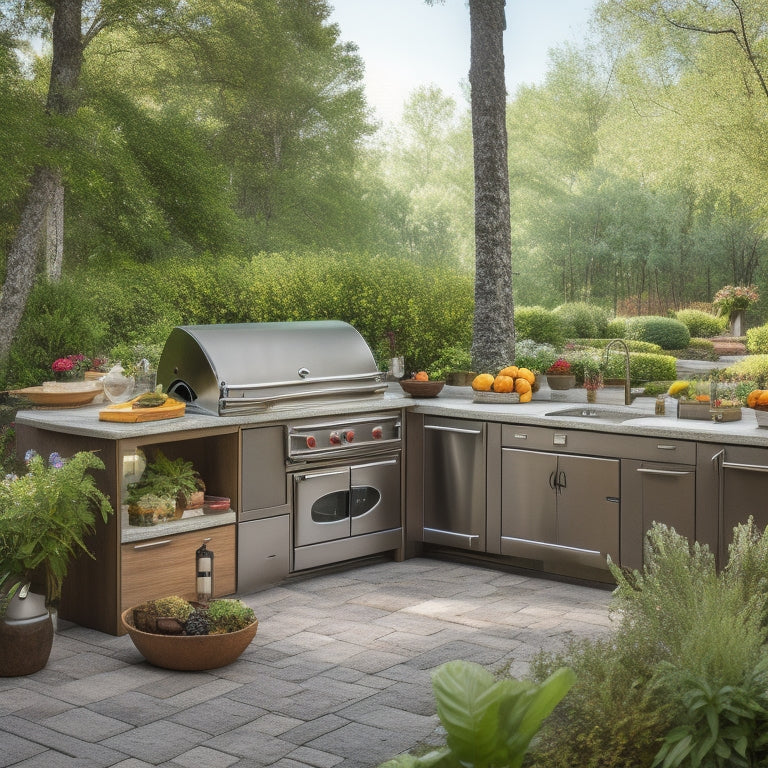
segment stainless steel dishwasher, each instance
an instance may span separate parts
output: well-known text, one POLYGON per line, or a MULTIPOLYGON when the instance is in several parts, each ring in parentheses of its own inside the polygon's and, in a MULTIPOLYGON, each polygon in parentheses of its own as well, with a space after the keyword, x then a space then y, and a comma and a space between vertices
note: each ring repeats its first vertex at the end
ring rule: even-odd
POLYGON ((486 431, 484 422, 427 416, 424 420, 424 512, 423 542, 477 551, 486 551, 486 431))

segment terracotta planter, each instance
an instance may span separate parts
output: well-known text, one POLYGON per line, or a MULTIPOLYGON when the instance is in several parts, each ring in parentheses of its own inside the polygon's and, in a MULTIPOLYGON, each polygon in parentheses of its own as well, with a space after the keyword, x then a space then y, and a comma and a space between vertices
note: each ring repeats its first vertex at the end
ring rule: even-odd
POLYGON ((133 607, 124 611, 121 615, 121 622, 137 649, 150 664, 163 668, 186 671, 198 671, 223 667, 235 661, 246 650, 256 633, 258 624, 257 620, 243 629, 233 633, 195 636, 152 634, 136 629, 133 623, 133 607))
POLYGON ((33 674, 46 666, 53 645, 54 631, 52 620, 46 608, 43 596, 30 593, 22 601, 17 595, 11 600, 4 619, 0 619, 0 677, 13 677, 33 674))
POLYGON ((549 387, 553 390, 567 390, 573 388, 575 385, 575 375, 555 375, 547 374, 546 376, 549 387))

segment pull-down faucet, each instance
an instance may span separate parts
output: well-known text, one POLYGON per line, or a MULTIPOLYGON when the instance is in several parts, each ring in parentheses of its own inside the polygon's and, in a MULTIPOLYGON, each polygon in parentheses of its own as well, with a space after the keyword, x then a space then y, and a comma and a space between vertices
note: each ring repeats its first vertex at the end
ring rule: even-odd
POLYGON ((622 346, 625 358, 625 372, 624 393, 625 405, 630 405, 632 401, 631 393, 630 374, 630 358, 628 346, 625 340, 621 339, 612 339, 605 348, 604 357, 605 364, 608 362, 608 356, 611 349, 616 343, 622 346))

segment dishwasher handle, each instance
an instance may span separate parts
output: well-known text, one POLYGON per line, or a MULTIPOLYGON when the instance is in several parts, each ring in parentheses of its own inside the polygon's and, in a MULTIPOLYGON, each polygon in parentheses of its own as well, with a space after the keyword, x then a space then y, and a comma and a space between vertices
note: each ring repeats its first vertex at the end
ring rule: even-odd
POLYGON ((425 424, 423 429, 428 430, 437 431, 460 434, 478 435, 482 435, 482 430, 478 429, 477 430, 473 429, 461 428, 425 424))

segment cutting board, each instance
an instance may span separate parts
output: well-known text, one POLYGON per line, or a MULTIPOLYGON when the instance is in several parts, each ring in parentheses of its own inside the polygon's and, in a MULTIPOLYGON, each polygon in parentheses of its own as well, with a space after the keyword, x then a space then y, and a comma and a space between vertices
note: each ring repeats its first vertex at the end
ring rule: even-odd
POLYGON ((124 403, 110 405, 99 412, 99 420, 105 421, 129 423, 147 422, 182 417, 185 413, 186 403, 175 400, 169 397, 163 405, 146 408, 133 408, 132 405, 135 399, 124 403))

